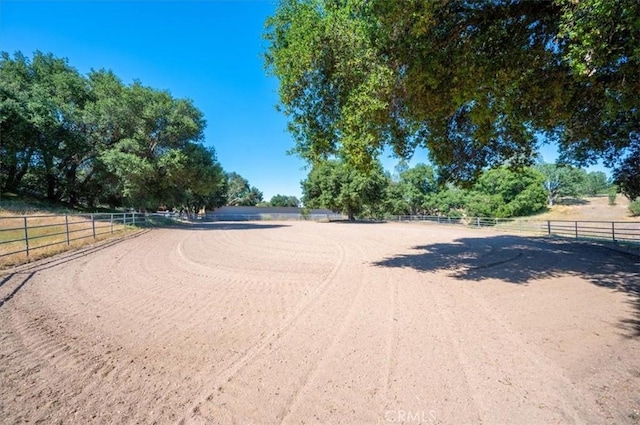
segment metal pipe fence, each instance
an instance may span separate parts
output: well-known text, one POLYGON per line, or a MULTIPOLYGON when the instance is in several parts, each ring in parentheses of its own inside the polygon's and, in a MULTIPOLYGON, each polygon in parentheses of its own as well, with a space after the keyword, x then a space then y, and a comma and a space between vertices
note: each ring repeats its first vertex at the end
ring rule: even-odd
POLYGON ((430 216, 417 216, 392 216, 391 220, 401 222, 426 222, 444 225, 460 225, 475 228, 491 228, 496 230, 520 232, 577 239, 585 239, 635 244, 640 244, 640 222, 599 221, 555 220, 543 220, 519 218, 512 218, 454 217, 430 216))
POLYGON ((112 233, 146 223, 146 215, 139 213, 94 213, 90 214, 42 215, 0 217, 0 258, 23 253, 28 257, 33 251, 63 244, 69 245, 73 242, 84 239, 91 238, 95 239, 99 236, 112 233))
POLYGON ((272 213, 250 214, 222 214, 210 213, 205 216, 205 220, 210 221, 251 221, 274 220, 278 221, 295 220, 307 220, 312 221, 329 220, 342 220, 346 218, 346 216, 339 214, 311 214, 289 213, 272 213))

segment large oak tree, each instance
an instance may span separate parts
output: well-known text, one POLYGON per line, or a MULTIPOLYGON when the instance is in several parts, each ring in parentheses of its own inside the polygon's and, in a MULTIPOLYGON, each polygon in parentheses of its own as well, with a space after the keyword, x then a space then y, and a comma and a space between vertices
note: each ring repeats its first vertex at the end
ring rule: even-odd
POLYGON ((640 150, 640 20, 640 3, 635 0, 552 0, 542 1, 512 0, 476 1, 382 0, 281 0, 275 14, 266 23, 267 52, 265 56, 268 70, 280 80, 280 101, 296 143, 293 151, 313 163, 337 154, 362 170, 371 166, 375 157, 388 145, 399 157, 409 157, 418 145, 426 148, 442 179, 471 184, 485 167, 506 163, 516 166, 532 163, 541 138, 559 142, 563 160, 585 165, 601 159, 616 170, 622 186, 634 184, 627 176, 640 176, 640 164, 634 160, 640 150))

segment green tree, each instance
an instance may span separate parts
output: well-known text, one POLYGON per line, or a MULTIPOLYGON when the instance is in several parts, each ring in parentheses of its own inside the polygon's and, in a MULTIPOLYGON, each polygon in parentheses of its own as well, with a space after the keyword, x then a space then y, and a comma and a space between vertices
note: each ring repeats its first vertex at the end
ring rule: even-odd
POLYGON ((38 132, 34 118, 34 114, 30 112, 31 85, 33 78, 29 61, 21 54, 16 54, 12 60, 7 53, 3 52, 0 62, 0 135, 1 139, 0 148, 0 192, 16 192, 20 186, 23 178, 30 169, 37 150, 38 132))
POLYGON ((426 211, 424 206, 430 196, 431 196, 438 190, 435 173, 432 167, 424 164, 417 164, 415 167, 399 169, 398 181, 390 184, 387 191, 387 201, 388 207, 393 214, 424 214, 426 211))
POLYGON ((428 198, 423 206, 430 214, 443 216, 460 217, 464 215, 467 207, 467 203, 468 191, 460 188, 450 183, 448 183, 444 188, 438 191, 435 195, 428 198))
POLYGON ((0 190, 16 192, 22 191, 75 205, 94 206, 98 203, 145 208, 167 205, 194 208, 200 206, 219 204, 224 180, 213 149, 207 149, 202 145, 205 122, 201 112, 189 101, 172 97, 169 92, 156 90, 136 82, 127 86, 109 70, 92 71, 86 76, 81 75, 64 60, 38 51, 30 60, 18 52, 12 57, 3 51, 0 61, 0 128, 2 140, 0 144, 0 190))
POLYGON ((626 158, 623 163, 623 166, 615 170, 613 174, 613 178, 620 191, 628 198, 632 201, 635 201, 640 195, 640 149, 626 158))
POLYGON ((589 172, 586 176, 583 183, 582 187, 580 189, 580 193, 585 195, 592 196, 596 196, 597 194, 606 193, 610 186, 610 184, 605 173, 600 171, 595 172, 589 172))
MULTIPOLYGON (((136 82, 125 90, 123 94, 127 113, 132 121, 126 123, 131 129, 125 129, 123 135, 101 154, 100 158, 107 170, 115 175, 119 184, 119 188, 126 205, 147 208, 154 208, 161 204, 172 202, 173 180, 180 172, 180 163, 186 150, 193 143, 198 143, 202 140, 205 123, 201 113, 189 100, 175 99, 167 91, 158 91, 136 82)), ((190 189, 183 186, 184 191, 190 189)))
POLYGON ((379 162, 375 165, 374 169, 367 173, 362 172, 341 161, 335 160, 328 160, 315 164, 307 178, 301 182, 303 194, 303 202, 305 207, 316 208, 328 208, 334 211, 345 213, 350 221, 355 220, 355 216, 361 212, 366 206, 371 210, 376 210, 378 205, 382 203, 388 181, 379 162))
POLYGON ((544 177, 539 171, 529 167, 516 171, 511 170, 505 167, 501 167, 485 171, 479 178, 467 200, 467 214, 473 216, 497 217, 501 218, 530 215, 544 209, 547 197, 543 187, 544 177))
POLYGON ((82 110, 88 98, 88 89, 85 79, 63 59, 56 58, 51 54, 35 53, 31 62, 18 52, 13 59, 4 51, 0 63, 0 100, 2 107, 2 146, 3 162, 2 169, 3 190, 17 190, 26 176, 30 191, 44 195, 51 201, 65 201, 76 204, 81 176, 79 171, 87 159, 90 148, 82 131, 82 110))
POLYGON ((547 195, 547 202, 548 206, 553 206, 555 201, 560 197, 577 197, 580 193, 580 189, 584 184, 586 177, 584 170, 565 165, 547 164, 539 164, 536 168, 544 177, 542 184, 547 195))
POLYGON ((263 200, 262 192, 255 187, 251 186, 247 180, 237 173, 231 172, 226 174, 227 188, 226 204, 232 206, 255 206, 263 200))
POLYGON ((300 207, 300 201, 294 196, 288 196, 279 194, 275 194, 271 199, 269 203, 272 207, 300 207))
POLYGON ((397 154, 408 158, 416 146, 425 146, 442 179, 456 181, 470 186, 486 167, 506 163, 517 166, 532 164, 540 135, 559 142, 564 160, 585 164, 603 158, 608 166, 638 168, 637 162, 624 160, 640 149, 640 51, 635 47, 640 40, 640 4, 635 0, 588 0, 581 2, 562 0, 533 2, 524 0, 480 2, 386 1, 281 0, 275 14, 268 19, 265 36, 267 40, 266 68, 280 80, 280 100, 296 142, 294 151, 312 162, 337 154, 364 170, 386 145, 397 154))

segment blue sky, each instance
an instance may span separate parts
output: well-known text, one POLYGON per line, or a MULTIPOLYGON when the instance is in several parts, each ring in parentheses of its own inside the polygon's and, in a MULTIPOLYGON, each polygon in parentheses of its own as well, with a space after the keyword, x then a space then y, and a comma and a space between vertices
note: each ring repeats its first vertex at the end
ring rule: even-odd
POLYGON ((306 175, 303 161, 286 153, 294 144, 286 129, 286 118, 274 109, 278 101, 276 79, 265 74, 262 57, 265 43, 262 38, 265 18, 275 10, 275 1, 253 1, 225 2, 215 1, 167 2, 136 1, 118 2, 102 1, 92 2, 76 1, 52 2, 32 1, 14 2, 2 0, 0 4, 0 49, 12 53, 19 50, 29 57, 36 50, 67 58, 70 64, 84 74, 92 69, 109 68, 127 84, 138 78, 145 85, 170 91, 173 96, 191 99, 204 114, 207 121, 206 144, 214 146, 224 170, 237 171, 263 192, 266 200, 278 193, 300 196, 300 182, 306 175))
MULTIPOLYGON (((262 56, 265 46, 262 36, 265 19, 275 11, 276 0, 250 1, 188 1, 184 2, 154 1, 68 1, 58 2, 1 0, 0 5, 0 50, 12 53, 18 50, 28 56, 38 50, 69 59, 70 64, 84 74, 93 69, 110 69, 126 83, 138 79, 145 85, 169 91, 174 97, 189 98, 205 115, 207 126, 205 131, 206 143, 215 147, 219 160, 226 171, 237 171, 262 191, 266 201, 277 193, 300 196, 300 182, 307 174, 304 161, 285 153, 293 146, 293 140, 286 130, 286 118, 274 109, 278 101, 276 79, 265 74, 262 56)), ((552 162, 557 155, 553 147, 545 147, 542 151, 545 161, 552 162)), ((418 151, 411 163, 426 162, 426 152, 418 151)), ((382 162, 391 172, 397 160, 385 157, 382 162)))

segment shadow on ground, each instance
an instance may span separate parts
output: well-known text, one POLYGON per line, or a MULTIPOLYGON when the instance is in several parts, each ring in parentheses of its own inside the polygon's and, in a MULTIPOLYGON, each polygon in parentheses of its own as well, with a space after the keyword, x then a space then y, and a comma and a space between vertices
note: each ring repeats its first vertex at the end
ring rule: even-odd
POLYGON ((0 272, 0 308, 10 301, 38 272, 56 267, 74 260, 104 249, 130 239, 138 237, 148 232, 148 229, 119 238, 111 239, 92 245, 64 252, 48 258, 37 260, 33 263, 22 264, 0 272))
POLYGON ((631 296, 634 314, 632 319, 622 321, 621 326, 636 337, 640 337, 640 257, 633 254, 615 251, 607 247, 594 244, 564 240, 536 238, 501 235, 495 236, 457 239, 450 243, 438 243, 412 247, 414 252, 390 257, 374 263, 377 267, 388 267, 411 268, 422 272, 441 271, 448 271, 457 279, 471 281, 481 281, 487 279, 494 279, 513 284, 525 285, 536 279, 548 279, 561 276, 574 275, 582 278, 596 285, 627 293, 631 296))
POLYGON ((169 228, 191 230, 251 230, 272 229, 290 227, 290 225, 284 224, 266 224, 251 222, 194 222, 188 223, 175 222, 173 223, 169 223, 165 225, 156 225, 151 227, 169 228))

